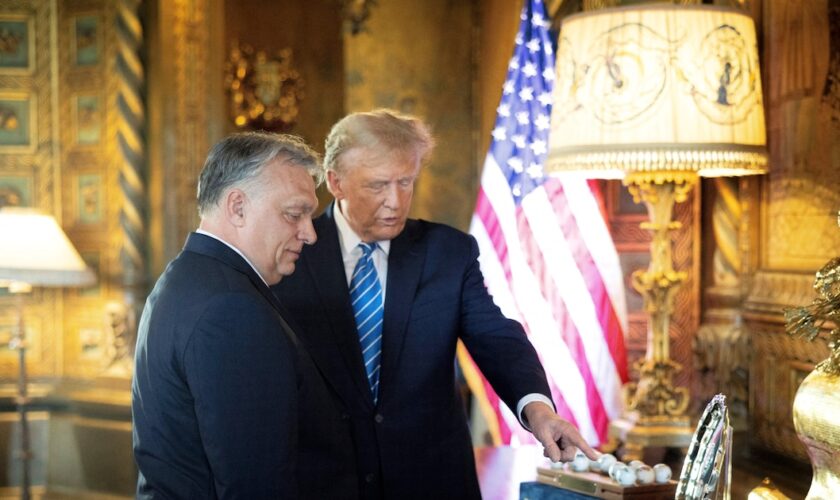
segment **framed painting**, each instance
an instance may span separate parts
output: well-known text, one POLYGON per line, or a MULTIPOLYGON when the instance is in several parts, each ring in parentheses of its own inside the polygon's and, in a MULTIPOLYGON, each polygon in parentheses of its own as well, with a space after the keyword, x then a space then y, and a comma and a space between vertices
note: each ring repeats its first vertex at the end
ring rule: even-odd
POLYGON ((23 152, 34 152, 37 142, 35 101, 29 93, 19 92, 0 91, 0 153, 23 152))
POLYGON ((101 222, 103 218, 103 186, 101 174, 82 174, 77 177, 76 193, 77 195, 77 219, 79 223, 88 225, 101 222))
POLYGON ((34 31, 32 18, 24 15, 0 14, 0 73, 30 73, 34 68, 35 59, 34 42, 34 31))
POLYGON ((14 207, 28 207, 32 206, 32 190, 33 182, 31 178, 26 176, 0 175, 0 208, 7 206, 14 207))
POLYGON ((99 144, 102 133, 102 124, 101 101, 98 95, 77 95, 74 99, 74 105, 73 110, 76 135, 76 144, 80 146, 93 146, 99 144))
POLYGON ((72 46, 74 54, 74 61, 77 66, 93 66, 99 63, 101 56, 101 25, 98 15, 80 15, 73 18, 72 27, 72 46))

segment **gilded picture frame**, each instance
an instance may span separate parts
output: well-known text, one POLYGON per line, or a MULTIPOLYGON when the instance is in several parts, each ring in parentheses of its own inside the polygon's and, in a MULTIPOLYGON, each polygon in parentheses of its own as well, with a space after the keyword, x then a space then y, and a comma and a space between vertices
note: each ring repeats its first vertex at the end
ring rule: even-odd
POLYGON ((71 24, 71 46, 73 54, 73 62, 78 67, 88 67, 97 65, 101 61, 102 43, 101 28, 102 24, 98 15, 94 14, 83 14, 73 17, 71 24))
POLYGON ((0 74, 28 74, 34 71, 35 65, 34 34, 34 22, 32 17, 22 14, 0 14, 0 74))
POLYGON ((14 207, 28 207, 32 206, 33 200, 32 201, 33 179, 28 176, 0 174, 0 208, 5 206, 14 207))
POLYGON ((85 147, 97 146, 100 142, 102 137, 102 100, 99 95, 93 94, 81 94, 74 96, 72 109, 73 115, 73 123, 75 134, 75 142, 76 146, 85 147))
POLYGON ((99 173, 84 173, 78 175, 76 179, 76 220, 79 224, 86 225, 93 225, 101 223, 104 217, 104 185, 102 177, 99 173))
POLYGON ((0 91, 0 154, 7 153, 31 153, 37 148, 37 116, 36 101, 33 95, 27 92, 11 91, 0 91))

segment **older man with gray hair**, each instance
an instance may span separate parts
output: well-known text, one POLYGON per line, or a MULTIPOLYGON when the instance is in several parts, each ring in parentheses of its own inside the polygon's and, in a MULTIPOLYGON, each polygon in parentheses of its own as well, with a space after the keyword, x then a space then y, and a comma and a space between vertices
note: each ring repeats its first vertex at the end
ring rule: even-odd
POLYGON ((199 177, 198 206, 201 221, 198 230, 188 237, 183 251, 169 264, 149 296, 140 321, 132 395, 135 458, 139 469, 137 498, 320 498, 355 490, 352 457, 344 454, 352 445, 336 402, 286 320, 281 305, 268 289, 293 272, 304 245, 316 242, 311 216, 317 205, 315 190, 319 169, 318 156, 296 137, 262 133, 245 133, 228 136, 213 147, 199 177), (321 449, 326 453, 315 456, 301 450, 321 449))

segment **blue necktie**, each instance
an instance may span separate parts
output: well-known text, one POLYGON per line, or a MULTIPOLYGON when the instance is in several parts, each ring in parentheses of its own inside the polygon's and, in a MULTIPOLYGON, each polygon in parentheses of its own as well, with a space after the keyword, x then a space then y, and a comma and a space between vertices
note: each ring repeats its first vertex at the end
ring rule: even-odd
POLYGON ((384 309, 381 285, 372 258, 372 253, 379 246, 375 243, 367 243, 361 242, 359 246, 363 253, 354 270, 350 285, 350 297, 358 332, 363 359, 374 402, 378 400, 379 374, 381 359, 383 313, 384 309))

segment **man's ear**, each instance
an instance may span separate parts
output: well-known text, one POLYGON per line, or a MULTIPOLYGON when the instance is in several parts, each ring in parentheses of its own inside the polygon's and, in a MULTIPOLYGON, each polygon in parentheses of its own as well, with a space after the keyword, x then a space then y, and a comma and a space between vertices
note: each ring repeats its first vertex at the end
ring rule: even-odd
POLYGON ((246 194, 240 188, 233 188, 228 191, 224 199, 224 209, 225 217, 232 226, 241 227, 244 225, 248 199, 246 194))
POLYGON ((328 170, 326 178, 328 191, 329 191, 337 201, 343 198, 343 192, 341 188, 341 179, 334 170, 328 170))

